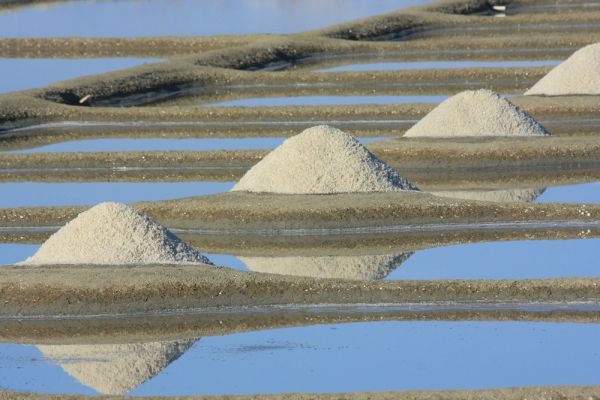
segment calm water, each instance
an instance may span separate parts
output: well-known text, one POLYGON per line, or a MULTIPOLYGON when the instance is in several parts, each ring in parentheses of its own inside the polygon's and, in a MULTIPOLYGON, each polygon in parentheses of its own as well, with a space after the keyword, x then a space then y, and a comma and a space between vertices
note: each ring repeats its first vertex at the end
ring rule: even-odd
POLYGON ((424 69, 450 69, 473 68, 504 68, 527 67, 553 66, 559 64, 562 60, 551 60, 503 61, 482 61, 458 60, 456 61, 422 61, 400 62, 361 63, 351 64, 328 68, 315 70, 315 72, 332 72, 355 71, 376 71, 399 70, 424 69))
MULTIPOLYGON (((323 256, 250 257, 220 254, 206 254, 213 263, 236 269, 290 275, 308 276, 318 278, 416 280, 457 279, 521 279, 583 277, 600 277, 600 263, 597 252, 600 247, 600 239, 578 239, 576 240, 553 240, 497 242, 455 245, 421 250, 411 253, 398 252, 380 256, 365 255, 349 256, 323 256)), ((36 244, 0 244, 0 264, 11 264, 21 261, 35 253, 40 246, 36 244)))
MULTIPOLYGON (((287 138, 279 137, 259 137, 257 138, 209 138, 175 139, 150 138, 128 139, 119 138, 101 139, 81 140, 65 142, 42 146, 31 149, 11 151, 13 153, 71 152, 117 152, 140 151, 200 151, 223 150, 245 150, 270 149, 279 146, 287 138)), ((386 137, 378 137, 374 138, 357 138, 362 144, 386 139, 386 137)))
POLYGON ((548 187, 541 196, 537 198, 536 202, 567 202, 590 203, 600 204, 600 182, 593 182, 591 183, 548 187))
POLYGON ((344 392, 357 391, 470 389, 538 385, 577 385, 600 384, 600 379, 595 368, 600 361, 600 352, 595 351, 600 325, 567 323, 485 322, 374 322, 326 325, 268 330, 163 343, 163 348, 177 349, 168 353, 154 344, 139 344, 135 346, 79 345, 37 346, 8 343, 0 344, 0 361, 2 365, 0 387, 11 390, 52 393, 92 394, 106 392, 119 393, 124 392, 134 396, 169 396, 307 392, 344 392), (136 372, 165 358, 171 363, 161 363, 146 376, 136 372))
POLYGON ((270 1, 254 0, 180 0, 176 1, 162 0, 131 0, 113 1, 107 0, 89 1, 68 1, 36 6, 24 7, 0 13, 0 37, 60 37, 69 36, 92 37, 119 37, 205 35, 266 33, 288 33, 320 28, 333 24, 388 12, 401 8, 429 3, 433 0, 302 0, 274 0, 270 1))
POLYGON ((161 61, 157 59, 123 58, 70 59, 16 59, 0 58, 0 75, 11 79, 0 79, 0 93, 43 87, 55 82, 127 68, 142 64, 161 61))
POLYGON ((163 182, 141 183, 117 182, 67 183, 53 183, 25 182, 23 183, 0 183, 0 208, 34 206, 83 205, 92 205, 106 201, 114 201, 126 203, 141 201, 162 200, 193 196, 213 194, 227 191, 235 184, 231 182, 163 182))
POLYGON ((236 106, 249 107, 272 106, 294 106, 317 105, 344 105, 367 104, 386 104, 409 103, 439 103, 448 98, 450 96, 442 95, 435 96, 311 96, 252 98, 235 100, 217 103, 203 104, 203 106, 218 107, 229 107, 236 106))

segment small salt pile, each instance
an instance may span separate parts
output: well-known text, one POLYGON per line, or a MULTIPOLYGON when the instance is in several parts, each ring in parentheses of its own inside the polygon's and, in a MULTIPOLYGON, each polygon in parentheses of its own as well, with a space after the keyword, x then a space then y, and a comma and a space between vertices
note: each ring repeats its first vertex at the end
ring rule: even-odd
POLYGON ((525 93, 525 95, 547 95, 551 96, 560 95, 600 95, 600 42, 583 47, 574 53, 566 60, 554 68, 525 93))
POLYGON ((537 136, 549 134, 537 121, 504 98, 489 90, 482 89, 473 91, 463 91, 441 103, 405 133, 404 137, 448 137, 481 136, 537 136))
POLYGON ((239 257, 242 262, 247 265, 250 270, 257 272, 318 278, 332 278, 354 280, 378 280, 383 279, 411 256, 412 252, 387 255, 345 256, 314 256, 302 257, 298 256, 278 257, 239 257))
POLYGON ((98 205, 80 214, 50 237, 33 256, 24 261, 24 265, 73 264, 101 264, 110 265, 133 264, 151 264, 196 263, 211 264, 208 259, 154 220, 123 204, 107 202, 98 205))
POLYGON ((110 344, 58 345, 41 345, 37 346, 46 359, 59 365, 70 375, 76 379, 82 384, 90 387, 102 394, 111 395, 122 395, 131 391, 158 374, 191 347, 199 339, 185 339, 183 340, 142 343, 110 344))
POLYGON ((293 194, 321 194, 363 192, 387 192, 403 190, 419 190, 395 170, 376 157, 350 135, 338 129, 324 125, 310 128, 295 136, 288 139, 247 172, 231 191, 263 192, 293 194))

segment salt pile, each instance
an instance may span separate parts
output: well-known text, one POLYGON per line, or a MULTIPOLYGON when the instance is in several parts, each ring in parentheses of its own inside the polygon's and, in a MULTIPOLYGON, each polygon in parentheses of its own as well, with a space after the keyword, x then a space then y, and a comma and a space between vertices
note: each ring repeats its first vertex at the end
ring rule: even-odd
POLYGON ((212 264, 202 254, 181 240, 171 232, 152 219, 123 204, 109 202, 98 205, 80 214, 50 237, 33 256, 22 263, 28 265, 53 264, 108 264, 112 265, 129 264, 150 264, 195 263, 212 264))
POLYGON ((390 167, 371 153, 361 144, 347 133, 329 126, 322 125, 310 128, 295 136, 288 139, 247 172, 231 191, 266 192, 292 194, 321 194, 363 192, 385 192, 418 189, 390 167))
POLYGON ((61 366, 63 370, 83 384, 92 388, 102 394, 111 395, 121 395, 129 392, 156 375, 172 362, 178 358, 195 343, 198 339, 189 339, 185 340, 127 344, 60 345, 37 345, 38 349, 43 353, 45 358, 61 366))
POLYGON ((479 136, 537 136, 549 134, 537 121, 504 98, 489 90, 482 89, 473 91, 464 91, 446 100, 441 103, 405 133, 404 137, 444 137, 479 136))
POLYGON ((289 257, 239 257, 241 261, 245 263, 250 270, 258 272, 319 278, 333 278, 355 280, 376 280, 383 279, 410 257, 413 253, 401 253, 393 255, 342 256, 289 257))
POLYGON ((455 198, 469 200, 492 201, 497 202, 531 202, 537 199, 540 195, 544 193, 545 188, 540 189, 518 189, 496 190, 474 190, 464 191, 460 190, 454 191, 434 191, 429 193, 437 196, 455 198))
POLYGON ((596 43, 582 48, 573 53, 569 58, 554 68, 525 93, 525 95, 600 95, 600 43, 596 43))

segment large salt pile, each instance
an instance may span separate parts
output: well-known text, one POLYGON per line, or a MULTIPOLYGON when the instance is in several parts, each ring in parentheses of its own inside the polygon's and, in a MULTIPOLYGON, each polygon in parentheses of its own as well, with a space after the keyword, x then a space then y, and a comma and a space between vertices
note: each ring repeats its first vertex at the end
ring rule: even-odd
POLYGON ((330 126, 323 125, 310 128, 295 136, 288 139, 247 172, 231 191, 265 192, 293 194, 321 194, 363 192, 386 192, 404 190, 418 190, 397 172, 375 156, 349 134, 330 126))
POLYGON ((156 375, 172 362, 178 358, 195 343, 198 339, 187 339, 185 340, 143 343, 123 344, 60 345, 37 345, 38 349, 42 352, 45 358, 61 366, 63 370, 83 384, 92 388, 102 394, 111 395, 121 395, 129 392, 156 375))
POLYGON ((152 219, 123 204, 109 202, 98 205, 80 214, 50 237, 33 256, 22 263, 28 265, 51 264, 144 264, 197 263, 212 264, 202 254, 181 240, 171 232, 152 219))
POLYGON ((596 43, 582 48, 573 53, 569 58, 554 68, 525 93, 525 95, 575 95, 579 94, 584 95, 600 95, 600 43, 596 43))
POLYGON ((344 256, 285 257, 238 257, 253 271, 258 272, 319 278, 332 278, 358 280, 374 280, 383 279, 410 257, 413 253, 401 253, 390 255, 344 256))
POLYGON ((429 192, 437 196, 455 198, 469 200, 492 201, 497 202, 531 202, 537 199, 540 195, 544 193, 545 188, 539 189, 515 189, 493 190, 472 190, 442 191, 429 192))
POLYGON ((504 98, 489 90, 482 89, 473 91, 463 91, 441 103, 405 133, 403 137, 450 137, 473 136, 536 136, 549 134, 537 121, 504 98))

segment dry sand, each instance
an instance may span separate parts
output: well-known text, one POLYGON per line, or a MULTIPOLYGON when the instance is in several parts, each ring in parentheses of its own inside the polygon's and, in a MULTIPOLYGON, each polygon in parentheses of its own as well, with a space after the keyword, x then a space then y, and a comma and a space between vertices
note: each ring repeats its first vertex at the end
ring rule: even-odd
POLYGON ((410 257, 413 253, 399 253, 401 254, 383 255, 333 256, 324 256, 304 257, 300 256, 278 257, 237 257, 252 271, 285 275, 302 276, 318 278, 331 278, 357 280, 376 280, 383 279, 410 257))
POLYGON ((209 260, 196 250, 181 240, 167 229, 152 219, 123 204, 108 202, 98 205, 80 214, 49 238, 34 255, 26 260, 23 264, 28 265, 51 264, 113 264, 190 263, 211 264, 209 260))
POLYGON ((195 343, 196 339, 186 339, 184 340, 143 343, 110 344, 68 345, 41 345, 37 346, 46 359, 59 365, 70 375, 83 384, 92 388, 101 394, 120 395, 129 392, 156 375, 172 362, 178 358, 195 343))
POLYGON ((370 152, 352 136, 338 129, 324 125, 310 128, 287 140, 271 152, 245 174, 232 191, 239 191, 293 194, 322 194, 364 192, 387 192, 403 190, 418 190, 415 186, 370 152))
POLYGON ((501 96, 489 90, 482 89, 474 91, 464 91, 444 101, 406 132, 404 137, 451 137, 474 136, 543 136, 549 134, 539 123, 526 113, 501 96))
POLYGON ((525 95, 546 95, 550 96, 571 95, 600 95, 600 42, 583 47, 574 53, 566 60, 557 66, 525 93, 525 95))

